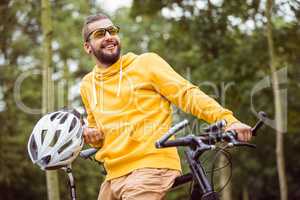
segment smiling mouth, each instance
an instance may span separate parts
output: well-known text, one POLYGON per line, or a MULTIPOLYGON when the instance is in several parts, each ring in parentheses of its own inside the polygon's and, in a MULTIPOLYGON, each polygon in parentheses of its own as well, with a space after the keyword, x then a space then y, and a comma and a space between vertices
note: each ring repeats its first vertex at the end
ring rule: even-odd
POLYGON ((110 45, 106 45, 104 48, 104 49, 108 49, 109 50, 113 49, 118 45, 112 44, 108 44, 110 45))
POLYGON ((106 42, 108 43, 104 43, 101 47, 103 49, 112 50, 119 44, 116 42, 106 42))

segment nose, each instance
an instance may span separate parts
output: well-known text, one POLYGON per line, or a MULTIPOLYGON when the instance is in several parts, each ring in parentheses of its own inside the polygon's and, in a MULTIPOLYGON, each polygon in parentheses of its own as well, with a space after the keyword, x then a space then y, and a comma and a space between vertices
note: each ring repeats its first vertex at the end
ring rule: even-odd
POLYGON ((110 31, 105 31, 105 38, 107 38, 111 37, 110 33, 108 32, 110 31))

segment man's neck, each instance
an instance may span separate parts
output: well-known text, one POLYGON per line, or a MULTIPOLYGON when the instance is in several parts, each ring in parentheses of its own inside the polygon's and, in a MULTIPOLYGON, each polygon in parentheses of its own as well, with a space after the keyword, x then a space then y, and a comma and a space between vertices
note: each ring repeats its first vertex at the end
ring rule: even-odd
POLYGON ((96 59, 96 63, 97 67, 102 68, 107 68, 111 66, 111 64, 106 64, 101 62, 97 60, 96 59))
MULTIPOLYGON (((114 63, 110 64, 108 64, 101 62, 97 59, 96 60, 95 58, 97 67, 102 68, 108 68, 114 64, 114 63)), ((120 56, 116 62, 115 63, 121 58, 120 57, 122 56, 120 56)))

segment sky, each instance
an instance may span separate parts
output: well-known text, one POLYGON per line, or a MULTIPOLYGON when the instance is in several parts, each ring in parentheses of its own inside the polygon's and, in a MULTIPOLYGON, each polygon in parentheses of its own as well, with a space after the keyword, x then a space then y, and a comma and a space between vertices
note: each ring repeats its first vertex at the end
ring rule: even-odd
POLYGON ((108 11, 106 12, 112 13, 119 8, 124 6, 129 7, 131 6, 132 2, 132 0, 98 0, 99 4, 100 2, 101 7, 103 7, 105 11, 108 11))
MULTIPOLYGON (((112 14, 119 8, 124 6, 129 7, 131 6, 132 2, 132 0, 97 0, 97 1, 104 10, 111 14, 112 14)), ((292 21, 295 17, 294 15, 293 17, 293 12, 290 10, 286 4, 283 5, 282 6, 282 11, 284 11, 285 12, 281 13, 278 14, 285 18, 284 19, 288 21, 292 21)), ((168 16, 175 17, 179 14, 180 16, 180 10, 176 9, 172 11, 164 9, 163 12, 164 16, 168 16)), ((213 3, 217 5, 224 1, 225 0, 211 0, 212 2, 213 3)), ((206 4, 201 1, 198 1, 197 4, 198 7, 204 6, 206 4)), ((279 3, 284 2, 286 1, 284 0, 278 0, 279 3)), ((265 0, 262 0, 262 5, 265 5, 265 0)), ((249 24, 246 24, 246 26, 252 26, 250 22, 249 24)))

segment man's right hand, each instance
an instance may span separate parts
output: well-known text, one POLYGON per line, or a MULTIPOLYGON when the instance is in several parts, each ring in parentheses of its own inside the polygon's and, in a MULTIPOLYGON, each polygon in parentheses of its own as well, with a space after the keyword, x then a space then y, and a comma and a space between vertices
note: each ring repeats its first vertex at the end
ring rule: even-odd
POLYGON ((86 127, 83 132, 84 142, 88 144, 96 145, 100 143, 104 138, 103 133, 98 130, 99 129, 94 128, 86 127))

